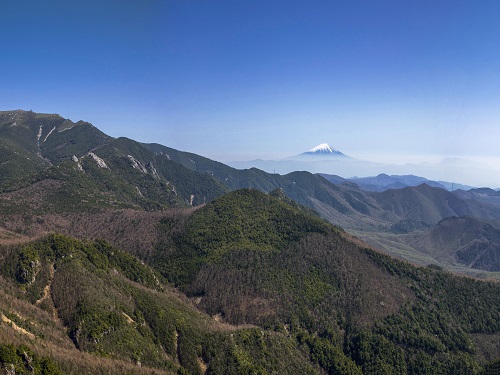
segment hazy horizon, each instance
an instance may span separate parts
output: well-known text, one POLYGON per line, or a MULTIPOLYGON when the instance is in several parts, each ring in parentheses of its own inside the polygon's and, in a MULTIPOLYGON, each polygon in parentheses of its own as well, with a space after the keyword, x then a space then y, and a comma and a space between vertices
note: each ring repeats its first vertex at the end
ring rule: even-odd
MULTIPOLYGON (((143 142, 155 142, 225 162, 233 160, 271 159, 294 155, 325 142, 353 157, 377 162, 414 163, 453 158, 488 161, 491 169, 500 169, 497 141, 500 137, 500 49, 500 25, 497 20, 500 4, 493 1, 402 2, 398 1, 326 1, 300 2, 258 0, 250 2, 137 1, 133 0, 73 3, 57 0, 46 2, 27 1, 0 3, 0 10, 5 16, 0 37, 6 49, 2 61, 0 99, 5 110, 18 108, 47 113, 58 113, 73 120, 89 121, 111 136, 124 136, 143 142)), ((500 178, 490 180, 500 187, 500 178)), ((463 175, 478 172, 464 169, 463 175)))

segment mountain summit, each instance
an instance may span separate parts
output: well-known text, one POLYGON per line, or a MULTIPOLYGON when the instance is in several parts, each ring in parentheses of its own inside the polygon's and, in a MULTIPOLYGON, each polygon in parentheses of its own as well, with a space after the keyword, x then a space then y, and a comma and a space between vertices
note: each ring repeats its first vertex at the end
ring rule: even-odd
POLYGON ((331 147, 328 143, 323 143, 301 154, 302 155, 308 155, 329 156, 337 156, 346 157, 348 156, 344 154, 336 149, 331 147))
POLYGON ((309 150, 308 152, 315 153, 329 153, 338 152, 338 150, 331 148, 328 143, 323 143, 309 150))

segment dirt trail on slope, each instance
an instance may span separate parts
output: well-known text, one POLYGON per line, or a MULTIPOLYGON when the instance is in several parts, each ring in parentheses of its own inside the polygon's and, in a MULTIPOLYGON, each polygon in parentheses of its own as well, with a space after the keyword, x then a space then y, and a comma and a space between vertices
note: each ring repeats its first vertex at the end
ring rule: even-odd
POLYGON ((44 288, 42 295, 35 303, 36 306, 40 305, 43 301, 49 297, 51 293, 51 286, 55 271, 54 264, 51 264, 49 270, 49 279, 47 284, 44 288))

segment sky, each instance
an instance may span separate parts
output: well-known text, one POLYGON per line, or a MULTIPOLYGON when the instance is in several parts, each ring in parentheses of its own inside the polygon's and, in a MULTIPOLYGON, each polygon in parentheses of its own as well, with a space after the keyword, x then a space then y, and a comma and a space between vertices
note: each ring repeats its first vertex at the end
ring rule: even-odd
POLYGON ((363 0, 258 0, 246 1, 224 0, 89 0, 85 1, 33 0, 5 0, 0 3, 1 24, 0 91, 1 110, 22 109, 45 113, 57 113, 74 121, 86 120, 113 137, 125 136, 143 142, 154 142, 221 161, 281 158, 297 154, 325 142, 353 157, 394 163, 436 161, 445 158, 472 158, 490 162, 500 167, 500 22, 500 2, 485 0, 363 0))

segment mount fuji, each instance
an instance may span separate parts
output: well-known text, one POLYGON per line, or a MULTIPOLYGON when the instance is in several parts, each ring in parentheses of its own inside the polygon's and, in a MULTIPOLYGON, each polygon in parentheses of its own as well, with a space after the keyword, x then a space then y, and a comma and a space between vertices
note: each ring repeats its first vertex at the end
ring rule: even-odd
POLYGON ((264 160, 260 159, 249 161, 237 161, 229 162, 228 165, 238 169, 258 168, 270 173, 286 174, 295 171, 308 171, 312 173, 333 173, 349 177, 357 174, 350 171, 358 164, 370 162, 364 162, 351 157, 332 147, 327 143, 323 143, 319 145, 299 154, 285 158, 276 160, 264 160))
POLYGON ((338 158, 351 158, 338 150, 332 147, 327 143, 323 143, 307 151, 296 156, 290 159, 299 159, 304 156, 308 157, 311 156, 317 157, 338 158))

